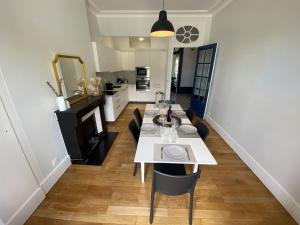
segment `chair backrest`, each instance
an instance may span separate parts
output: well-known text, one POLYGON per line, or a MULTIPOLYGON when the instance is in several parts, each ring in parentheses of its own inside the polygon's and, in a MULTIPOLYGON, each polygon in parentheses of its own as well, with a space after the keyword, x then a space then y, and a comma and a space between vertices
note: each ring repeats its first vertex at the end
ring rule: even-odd
POLYGON ((159 103, 171 104, 175 104, 175 101, 171 100, 160 100, 159 103))
POLYGON ((137 124, 139 128, 140 129, 142 125, 143 118, 138 108, 137 107, 134 111, 134 114, 137 121, 137 124))
POLYGON ((194 113, 190 107, 186 112, 187 117, 188 117, 191 122, 193 121, 194 113))
POLYGON ((128 127, 137 145, 139 139, 140 133, 140 131, 134 119, 132 119, 129 124, 128 127))
POLYGON ((205 140, 209 133, 209 130, 207 126, 203 123, 199 121, 195 124, 195 126, 197 129, 198 134, 199 134, 203 141, 205 141, 205 140))
POLYGON ((200 167, 198 171, 198 172, 192 174, 180 176, 176 176, 167 174, 154 170, 153 171, 153 182, 152 184, 155 192, 159 192, 163 194, 170 195, 180 195, 185 193, 189 193, 193 192, 197 181, 200 176, 201 171, 200 172, 200 167))

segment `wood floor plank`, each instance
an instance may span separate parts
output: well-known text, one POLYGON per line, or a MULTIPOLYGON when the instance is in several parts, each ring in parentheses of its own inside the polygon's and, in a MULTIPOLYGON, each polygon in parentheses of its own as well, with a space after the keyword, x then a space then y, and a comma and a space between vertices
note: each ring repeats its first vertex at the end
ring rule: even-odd
MULTIPOLYGON (((49 192, 46 198, 29 219, 26 225, 67 225, 71 224, 78 225, 115 225, 119 224, 134 225, 149 225, 149 212, 151 181, 151 165, 147 165, 145 184, 140 183, 140 169, 136 176, 132 176, 135 145, 127 127, 129 122, 133 117, 133 111, 137 106, 143 113, 145 104, 129 104, 115 123, 109 123, 108 128, 111 132, 116 130, 119 134, 102 166, 92 166, 72 165, 49 192)), ((193 225, 296 225, 296 223, 281 205, 246 165, 210 126, 210 133, 206 140, 206 144, 218 162, 218 166, 201 166, 202 174, 195 191, 193 225)), ((188 224, 188 217, 189 195, 177 196, 167 196, 160 194, 155 195, 155 209, 154 224, 165 225, 181 225, 188 224)))

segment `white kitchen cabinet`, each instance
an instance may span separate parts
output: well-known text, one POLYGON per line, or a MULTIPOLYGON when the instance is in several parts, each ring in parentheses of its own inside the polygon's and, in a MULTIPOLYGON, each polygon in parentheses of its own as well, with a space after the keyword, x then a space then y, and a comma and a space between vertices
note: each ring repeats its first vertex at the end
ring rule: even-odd
POLYGON ((128 71, 132 71, 135 70, 135 52, 121 52, 121 58, 122 70, 128 71))
POLYGON ((136 51, 135 54, 135 66, 138 67, 149 67, 150 65, 150 51, 136 51))
POLYGON ((167 55, 165 51, 151 51, 150 54, 150 69, 151 81, 151 85, 155 85, 159 84, 161 88, 165 86, 166 72, 166 61, 167 55))
POLYGON ((136 94, 137 102, 153 102, 154 100, 152 94, 153 93, 149 90, 145 91, 137 91, 136 94))
POLYGON ((92 42, 93 53, 94 55, 95 68, 96 72, 113 72, 122 70, 122 56, 121 52, 115 49, 107 47, 99 42, 92 42))
POLYGON ((122 87, 116 90, 119 90, 113 95, 106 95, 106 102, 104 108, 106 121, 110 122, 114 122, 118 117, 121 113, 123 109, 127 106, 128 102, 128 89, 127 85, 122 85, 122 87))
POLYGON ((131 84, 133 85, 128 85, 128 91, 129 101, 132 102, 154 102, 155 96, 151 90, 143 91, 137 91, 136 89, 136 85, 131 84))
POLYGON ((136 93, 136 87, 135 83, 133 86, 133 84, 129 84, 128 87, 128 93, 129 101, 134 102, 135 102, 137 98, 136 93))

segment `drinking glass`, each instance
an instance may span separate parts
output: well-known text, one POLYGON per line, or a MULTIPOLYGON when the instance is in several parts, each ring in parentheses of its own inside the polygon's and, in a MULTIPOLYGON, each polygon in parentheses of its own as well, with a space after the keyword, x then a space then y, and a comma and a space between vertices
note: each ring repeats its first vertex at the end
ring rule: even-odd
POLYGON ((164 118, 161 120, 160 131, 163 143, 167 142, 168 140, 166 139, 168 139, 167 135, 168 137, 167 131, 168 133, 167 127, 165 123, 165 118, 164 118))
POLYGON ((171 135, 171 141, 172 143, 176 143, 177 136, 177 132, 176 130, 178 126, 178 122, 177 120, 173 118, 172 120, 171 135))

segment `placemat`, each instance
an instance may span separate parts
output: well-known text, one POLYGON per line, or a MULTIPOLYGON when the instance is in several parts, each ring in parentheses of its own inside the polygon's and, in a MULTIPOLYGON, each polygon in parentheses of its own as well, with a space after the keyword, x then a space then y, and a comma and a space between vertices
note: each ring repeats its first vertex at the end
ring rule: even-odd
POLYGON ((170 163, 174 162, 178 162, 182 163, 191 164, 196 162, 196 160, 191 147, 190 145, 174 144, 155 144, 154 147, 154 161, 163 162, 170 162, 170 163), (169 158, 164 152, 164 146, 168 146, 169 145, 176 145, 184 147, 187 153, 184 158, 185 159, 176 160, 178 159, 169 158))

